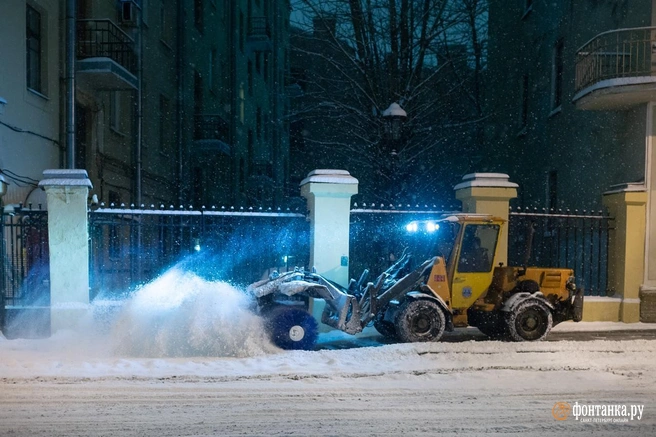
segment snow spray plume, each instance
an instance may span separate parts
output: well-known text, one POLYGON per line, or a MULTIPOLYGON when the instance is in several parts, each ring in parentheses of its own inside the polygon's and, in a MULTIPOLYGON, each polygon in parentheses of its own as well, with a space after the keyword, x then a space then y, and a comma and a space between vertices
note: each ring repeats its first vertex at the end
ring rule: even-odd
POLYGON ((254 314, 249 308, 253 303, 247 295, 226 283, 208 281, 191 272, 185 272, 178 265, 150 283, 140 288, 124 306, 114 326, 112 337, 115 352, 122 355, 148 357, 219 356, 244 357, 258 355, 277 350, 266 337, 261 318, 254 314))
POLYGON ((193 272, 199 276, 209 280, 220 280, 241 286, 245 286, 260 279, 272 269, 283 270, 287 268, 292 269, 296 266, 306 267, 309 252, 308 239, 303 230, 291 228, 270 227, 244 227, 228 235, 223 235, 219 238, 208 238, 199 240, 198 245, 199 252, 194 255, 187 257, 176 265, 177 269, 193 272))

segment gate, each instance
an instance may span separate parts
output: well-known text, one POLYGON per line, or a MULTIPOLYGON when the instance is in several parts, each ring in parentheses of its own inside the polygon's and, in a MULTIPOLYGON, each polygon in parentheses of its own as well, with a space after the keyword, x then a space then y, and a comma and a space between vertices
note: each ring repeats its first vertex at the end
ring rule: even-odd
POLYGON ((106 297, 117 297, 138 285, 148 282, 175 264, 180 264, 185 270, 192 271, 209 279, 221 280, 242 285, 259 280, 271 267, 282 269, 308 265, 309 251, 309 225, 304 214, 287 210, 221 209, 197 210, 101 208, 90 213, 90 275, 91 299, 103 292, 106 297))
POLYGON ((596 296, 606 296, 613 293, 608 288, 608 242, 609 232, 613 230, 613 218, 601 212, 581 212, 576 211, 556 212, 543 210, 518 208, 510 211, 509 223, 508 258, 509 265, 570 268, 574 270, 577 286, 585 290, 585 295, 596 296), (529 255, 526 250, 529 245, 531 250, 529 255))
POLYGON ((17 207, 13 212, 2 212, 0 223, 2 237, 0 243, 0 257, 2 264, 0 271, 0 284, 2 296, 6 305, 11 306, 48 306, 50 301, 49 288, 49 261, 47 227, 47 211, 17 207))

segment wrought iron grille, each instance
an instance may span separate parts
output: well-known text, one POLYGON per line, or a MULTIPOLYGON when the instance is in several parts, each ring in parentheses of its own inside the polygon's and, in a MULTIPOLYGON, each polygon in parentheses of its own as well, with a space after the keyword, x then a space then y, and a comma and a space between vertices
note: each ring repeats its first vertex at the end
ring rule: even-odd
POLYGON ((272 268, 284 269, 299 266, 308 267, 309 249, 309 225, 304 214, 289 211, 239 210, 155 210, 142 210, 119 208, 103 208, 90 213, 90 281, 92 299, 101 293, 111 296, 116 296, 153 279, 172 266, 179 265, 204 277, 243 285, 259 280, 272 268))
POLYGON ((555 212, 540 211, 535 209, 518 209, 510 211, 508 261, 510 265, 570 268, 574 270, 577 286, 584 289, 586 295, 603 296, 609 295, 614 292, 608 289, 608 237, 613 228, 613 219, 601 212, 590 213, 577 211, 555 212), (530 245, 530 253, 526 252, 530 245))
POLYGON ((43 210, 35 210, 27 208, 18 208, 12 213, 3 213, 0 221, 2 237, 0 244, 2 267, 0 271, 0 284, 6 305, 12 306, 23 305, 36 306, 49 305, 50 301, 47 212, 43 210))
POLYGON ((621 29, 601 33, 581 47, 576 53, 576 82, 575 91, 578 92, 585 88, 603 80, 609 79, 644 76, 650 76, 654 74, 652 63, 656 41, 656 27, 642 27, 644 28, 621 29))
POLYGON ((421 262, 435 255, 435 236, 421 234, 409 235, 406 231, 406 225, 414 220, 428 220, 437 219, 450 212, 456 211, 455 207, 438 207, 434 205, 403 205, 395 206, 367 204, 354 204, 351 210, 350 221, 350 275, 357 279, 363 270, 368 268, 372 275, 378 275, 388 268, 392 263, 406 251, 413 256, 413 262, 421 262))
POLYGON ((77 49, 77 58, 82 59, 100 57, 110 58, 133 74, 136 74, 136 56, 134 48, 134 41, 119 27, 110 20, 106 19, 96 20, 85 20, 77 20, 77 37, 76 41, 77 49))

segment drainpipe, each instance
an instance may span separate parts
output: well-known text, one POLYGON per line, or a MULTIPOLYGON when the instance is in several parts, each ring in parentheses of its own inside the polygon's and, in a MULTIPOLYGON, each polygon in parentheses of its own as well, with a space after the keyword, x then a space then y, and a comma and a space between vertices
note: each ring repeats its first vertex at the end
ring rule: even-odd
POLYGON ((142 81, 143 77, 143 11, 140 9, 136 45, 137 53, 137 77, 138 85, 136 103, 136 116, 137 120, 136 133, 135 164, 136 164, 135 173, 135 204, 139 207, 142 202, 142 170, 143 116, 142 106, 143 104, 143 85, 142 81))
POLYGON ((66 117, 65 121, 66 127, 66 164, 68 169, 75 169, 75 63, 76 41, 76 0, 66 0, 66 75, 65 79, 66 85, 66 99, 65 103, 66 107, 66 117))
POLYGON ((185 157, 184 150, 184 138, 183 134, 184 122, 184 59, 184 20, 185 13, 184 2, 178 0, 177 5, 177 21, 176 42, 177 56, 176 69, 178 90, 177 91, 177 119, 176 123, 177 131, 178 165, 177 171, 178 197, 178 202, 181 206, 184 202, 183 193, 183 172, 184 170, 183 161, 185 157))

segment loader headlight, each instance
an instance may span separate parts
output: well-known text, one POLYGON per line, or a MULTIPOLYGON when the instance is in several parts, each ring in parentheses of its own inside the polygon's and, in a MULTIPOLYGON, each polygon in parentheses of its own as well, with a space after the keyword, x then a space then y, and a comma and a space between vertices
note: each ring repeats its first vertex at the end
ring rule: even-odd
POLYGON ((406 230, 409 232, 416 232, 418 229, 418 225, 416 222, 412 222, 406 225, 406 230))
POLYGON ((436 231, 439 229, 439 225, 433 222, 427 222, 426 224, 426 228, 427 232, 431 233, 436 231))

